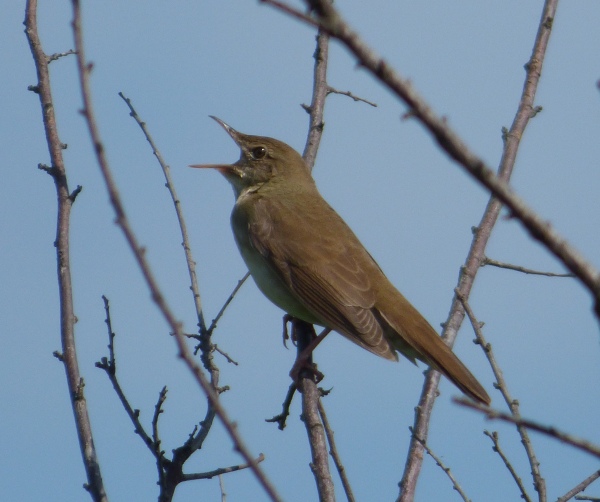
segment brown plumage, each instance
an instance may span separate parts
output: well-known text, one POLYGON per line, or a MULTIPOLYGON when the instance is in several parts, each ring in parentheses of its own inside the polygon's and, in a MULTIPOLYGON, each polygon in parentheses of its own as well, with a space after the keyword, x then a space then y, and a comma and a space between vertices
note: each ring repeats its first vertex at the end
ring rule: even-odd
POLYGON ((236 195, 236 203, 230 218, 237 244, 258 287, 274 303, 290 314, 308 322, 331 328, 372 353, 391 360, 398 360, 398 351, 413 362, 418 358, 446 375, 465 395, 488 405, 491 399, 476 379, 447 346, 431 326, 391 283, 348 226, 320 195, 310 173, 299 154, 289 146, 275 139, 241 134, 216 118, 241 148, 241 159, 233 165, 192 166, 216 168, 231 182, 236 195))

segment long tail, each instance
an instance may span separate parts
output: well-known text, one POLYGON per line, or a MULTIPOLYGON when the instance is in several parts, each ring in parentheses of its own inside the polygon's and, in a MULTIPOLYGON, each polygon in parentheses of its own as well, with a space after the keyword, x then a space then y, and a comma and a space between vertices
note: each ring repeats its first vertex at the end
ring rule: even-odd
POLYGON ((488 405, 492 402, 490 397, 482 386, 473 375, 444 342, 433 328, 407 300, 402 297, 406 304, 393 306, 396 308, 378 308, 379 313, 387 325, 386 336, 393 347, 414 362, 416 357, 442 373, 451 381, 465 394, 476 401, 488 405))

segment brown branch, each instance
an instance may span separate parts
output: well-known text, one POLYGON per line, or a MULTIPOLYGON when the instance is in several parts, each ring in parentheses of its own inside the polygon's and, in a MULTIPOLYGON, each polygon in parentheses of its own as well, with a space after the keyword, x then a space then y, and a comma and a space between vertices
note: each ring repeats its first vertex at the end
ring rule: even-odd
POLYGON ((86 61, 83 44, 83 35, 81 25, 81 11, 80 0, 72 0, 73 12, 73 19, 72 24, 77 54, 77 62, 83 105, 82 113, 85 118, 101 172, 104 179, 111 203, 116 214, 116 222, 123 232, 127 242, 131 249, 151 293, 152 298, 174 334, 179 353, 179 357, 183 360, 206 395, 215 413, 219 418, 237 450, 248 464, 259 482, 270 499, 275 501, 281 499, 260 467, 254 462, 254 458, 244 443, 235 425, 221 405, 214 388, 194 359, 185 341, 180 322, 176 319, 171 309, 168 305, 149 266, 143 249, 139 244, 128 221, 122 202, 106 157, 104 147, 98 130, 92 105, 89 81, 89 75, 91 67, 86 61))
POLYGON ((520 272, 526 274, 535 275, 539 275, 551 277, 567 277, 571 278, 576 277, 571 273, 556 273, 539 271, 527 268, 520 266, 494 260, 489 258, 486 255, 481 262, 481 267, 488 265, 496 267, 520 272))
POLYGON ((324 127, 324 110, 325 102, 328 92, 327 75, 329 36, 320 29, 315 39, 317 43, 314 55, 315 62, 313 80, 313 93, 310 107, 304 107, 309 114, 310 119, 309 130, 303 156, 304 159, 311 172, 314 166, 323 131, 324 127))
POLYGON ((600 458, 600 446, 594 444, 589 441, 561 431, 555 427, 541 424, 531 420, 518 417, 481 405, 463 398, 452 398, 455 403, 475 410, 485 415, 488 420, 499 420, 523 426, 570 445, 594 456, 600 458))
POLYGON ((495 431, 490 433, 490 432, 484 429, 484 434, 492 440, 493 444, 493 451, 497 453, 500 457, 504 463, 507 469, 513 478, 519 489, 521 493, 521 498, 527 502, 531 502, 531 498, 529 496, 521 479, 518 475, 512 464, 501 448, 499 444, 499 434, 495 431))
POLYGON ((575 496, 579 493, 583 491, 593 482, 600 477, 600 470, 593 473, 572 489, 570 490, 564 495, 558 498, 556 502, 566 502, 575 496))
POLYGON ((297 385, 294 381, 288 389, 287 393, 282 406, 282 411, 280 414, 276 415, 270 419, 265 419, 266 422, 277 423, 280 430, 283 430, 286 426, 286 420, 290 413, 290 407, 295 393, 297 389, 297 385))
MULTIPOLYGON (((327 447, 324 430, 318 411, 319 391, 314 378, 315 372, 310 369, 303 369, 299 371, 298 382, 298 389, 302 394, 302 417, 307 431, 312 458, 311 467, 317 486, 320 502, 335 502, 334 486, 329 469, 327 447)), ((302 354, 309 343, 316 335, 313 325, 295 318, 292 323, 294 332, 294 338, 298 343, 298 355, 302 354)), ((307 367, 312 365, 312 357, 308 357, 307 367)))
MULTIPOLYGON (((470 502, 470 500, 452 473, 449 467, 445 466, 441 459, 437 456, 421 438, 414 436, 417 441, 419 441, 427 453, 433 458, 436 463, 444 472, 448 477, 453 485, 453 489, 458 492, 462 499, 466 502, 470 502)), ((413 430, 412 427, 408 427, 412 434, 413 430)))
POLYGON ((71 405, 74 415, 79 444, 87 479, 86 487, 95 502, 107 500, 92 432, 86 400, 83 393, 83 380, 79 371, 74 330, 75 319, 70 264, 69 238, 70 230, 70 213, 74 201, 81 188, 71 193, 68 187, 66 170, 62 154, 63 144, 59 139, 51 89, 48 64, 57 57, 49 56, 44 53, 37 26, 37 0, 27 0, 24 23, 26 36, 31 50, 37 74, 37 83, 33 90, 38 94, 40 100, 44 130, 52 166, 46 170, 53 178, 57 195, 58 206, 57 215, 57 231, 55 244, 56 250, 60 308, 60 325, 62 352, 60 360, 64 363, 71 405))
POLYGON ((348 502, 355 502, 355 498, 351 488, 349 480, 346 474, 345 468, 342 462, 335 443, 334 436, 334 432, 330 426, 323 404, 321 397, 318 402, 318 409, 325 431, 330 450, 330 454, 333 460, 341 480, 346 497, 348 502))
MULTIPOLYGON (((517 418, 521 417, 520 412, 519 401, 511 396, 502 372, 500 367, 496 360, 491 346, 484 337, 481 327, 482 325, 476 318, 466 299, 456 290, 456 296, 461 303, 468 316, 476 336, 476 343, 481 346, 494 374, 496 380, 495 387, 499 389, 513 417, 517 418)), ((546 495, 546 484, 540 470, 540 464, 535 453, 533 446, 526 427, 517 424, 517 430, 521 438, 521 442, 525 449, 531 469, 534 486, 539 495, 540 501, 545 502, 547 498, 546 495)))

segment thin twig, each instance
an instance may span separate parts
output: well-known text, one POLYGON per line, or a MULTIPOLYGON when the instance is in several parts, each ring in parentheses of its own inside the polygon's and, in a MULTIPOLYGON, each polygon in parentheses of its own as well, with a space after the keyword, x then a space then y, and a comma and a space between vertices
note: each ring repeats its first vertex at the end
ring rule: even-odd
POLYGON ((335 443, 334 436, 334 432, 330 426, 323 404, 321 397, 318 402, 318 409, 325 431, 329 447, 329 452, 333 460, 339 475, 348 502, 355 502, 355 498, 344 466, 342 462, 335 443))
POLYGON ((226 495, 222 474, 218 476, 219 481, 219 485, 221 493, 221 502, 226 502, 227 497, 227 493, 226 495))
POLYGON ((572 489, 570 490, 563 496, 558 498, 556 502, 566 502, 575 496, 579 493, 583 491, 593 482, 600 477, 600 470, 597 470, 572 489))
POLYGON ((484 430, 484 434, 492 440, 493 444, 493 450, 499 455, 518 487, 521 493, 521 498, 527 502, 532 502, 521 479, 518 475, 512 464, 501 448, 499 444, 499 436, 497 432, 489 432, 488 430, 484 430))
POLYGON ((571 278, 576 277, 571 273, 558 273, 538 271, 520 266, 494 260, 485 256, 481 262, 481 267, 488 265, 500 268, 521 272, 525 274, 535 275, 539 275, 551 277, 566 277, 571 278))
MULTIPOLYGON (((202 479, 210 479, 216 476, 220 477, 224 474, 241 470, 251 467, 247 464, 240 464, 227 467, 220 468, 210 471, 201 473, 183 474, 183 481, 197 480, 202 479)), ((261 453, 253 462, 257 463, 263 462, 265 458, 264 454, 261 453)))
MULTIPOLYGON (((484 337, 480 322, 476 318, 467 300, 456 289, 456 296, 461 303, 468 316, 476 336, 476 342, 481 346, 494 374, 496 381, 495 387, 499 389, 512 415, 516 418, 521 418, 520 412, 519 401, 511 396, 499 364, 497 363, 491 346, 484 337)), ((534 486, 540 497, 540 501, 545 502, 546 485, 540 470, 540 464, 538 460, 526 427, 517 424, 517 429, 526 452, 531 469, 534 486)))
POLYGON ((288 389, 287 393, 282 406, 282 412, 275 416, 270 419, 265 419, 266 422, 277 423, 280 430, 283 430, 286 426, 286 420, 290 413, 290 407, 294 396, 297 389, 297 385, 294 381, 288 389))
POLYGON ((103 295, 102 298, 104 303, 105 315, 105 322, 107 326, 109 341, 108 347, 109 351, 109 357, 102 357, 100 361, 95 363, 95 366, 105 371, 115 391, 134 427, 134 432, 139 435, 145 444, 155 457, 160 464, 163 459, 159 449, 155 444, 154 440, 150 436, 145 430, 139 419, 140 415, 139 410, 132 407, 124 393, 117 376, 117 369, 114 340, 116 336, 113 330, 110 312, 110 304, 108 298, 103 295))
POLYGON ((47 57, 49 63, 57 60, 63 57, 65 57, 69 55, 75 54, 75 51, 71 49, 65 52, 59 53, 55 53, 47 57))
POLYGON ((373 107, 379 106, 375 103, 365 99, 357 96, 353 94, 349 91, 341 91, 330 86, 328 86, 327 93, 328 94, 337 94, 346 96, 351 98, 352 99, 356 102, 362 102, 367 104, 373 107))
POLYGON ((79 77, 83 103, 83 108, 82 112, 85 117, 100 169, 102 173, 111 202, 116 214, 116 222, 122 230, 148 286, 153 300, 161 312, 175 336, 180 358, 184 361, 207 397, 214 410, 234 444, 235 448, 249 465, 254 474, 270 499, 274 501, 281 500, 275 489, 262 470, 254 461, 254 457, 245 445, 236 427, 220 403, 216 392, 200 367, 195 361, 185 342, 180 322, 176 319, 171 309, 168 305, 148 264, 143 249, 139 244, 128 221, 124 208, 105 155, 103 144, 100 137, 92 105, 89 80, 90 66, 86 61, 83 44, 83 35, 81 25, 81 11, 80 0, 72 0, 73 10, 73 29, 79 77))
MULTIPOLYGON (((433 458, 436 463, 444 472, 448 477, 453 485, 453 489, 457 491, 461 497, 465 502, 470 502, 470 500, 452 473, 450 468, 444 465, 440 457, 437 456, 422 439, 414 436, 417 441, 419 441, 427 453, 433 458)), ((412 427, 409 427, 409 430, 414 434, 412 427)))
POLYGON ((230 357, 229 354, 220 349, 217 344, 213 344, 213 349, 224 357, 227 361, 227 362, 232 364, 236 366, 240 365, 239 364, 238 362, 230 357))
POLYGON ((59 138, 51 89, 50 78, 48 66, 53 57, 45 54, 39 36, 37 22, 37 0, 28 0, 26 4, 24 25, 27 39, 32 53, 37 75, 37 83, 34 89, 40 100, 44 130, 52 167, 46 170, 53 178, 58 199, 57 218, 56 248, 60 310, 60 329, 62 350, 61 359, 65 369, 71 405, 74 415, 79 445, 87 479, 85 487, 96 502, 108 501, 102 478, 98 456, 95 448, 86 400, 83 393, 83 381, 79 369, 76 348, 74 327, 76 320, 73 303, 73 295, 70 264, 70 219, 71 209, 77 194, 81 188, 72 193, 69 190, 62 151, 64 146, 59 138))
POLYGON ((206 330, 209 336, 210 336, 216 327, 218 322, 223 315, 225 311, 236 295, 239 290, 245 282, 250 276, 250 272, 247 272, 238 282, 237 284, 211 323, 208 329, 206 330))
MULTIPOLYGON (((210 334, 206 328, 202 307, 196 271, 196 264, 191 251, 187 229, 183 212, 181 206, 181 202, 177 194, 169 165, 165 162, 144 121, 142 121, 132 104, 130 99, 124 96, 123 92, 118 92, 119 96, 123 99, 130 110, 130 116, 138 123, 156 158, 163 172, 166 182, 166 186, 172 198, 181 232, 184 250, 191 283, 190 287, 193 293, 200 332, 201 334, 206 333, 210 334)), ((206 368, 211 374, 211 379, 213 368, 208 357, 209 362, 204 364, 206 368)))
POLYGON ((518 417, 479 404, 464 398, 452 398, 455 403, 478 411, 485 415, 488 420, 499 420, 523 426, 563 442, 594 456, 600 458, 600 446, 594 444, 589 441, 561 431, 555 427, 541 424, 531 420, 518 417))

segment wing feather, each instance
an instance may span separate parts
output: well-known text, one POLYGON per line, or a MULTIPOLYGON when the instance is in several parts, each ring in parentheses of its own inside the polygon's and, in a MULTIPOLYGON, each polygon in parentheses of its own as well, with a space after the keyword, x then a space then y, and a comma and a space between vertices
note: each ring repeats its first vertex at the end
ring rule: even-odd
POLYGON ((388 359, 397 360, 397 354, 390 347, 374 311, 376 295, 368 272, 374 268, 381 274, 378 267, 351 231, 336 213, 328 205, 326 215, 332 222, 337 234, 341 230, 350 233, 352 238, 337 238, 333 233, 314 233, 314 214, 309 211, 303 211, 303 217, 299 218, 284 204, 263 198, 254 202, 255 215, 248 227, 250 243, 272 266, 278 276, 294 296, 326 326, 340 333, 367 350, 388 359), (281 218, 289 218, 285 225, 281 224, 281 218), (294 225, 289 226, 289 221, 293 221, 294 225), (368 267, 363 266, 366 260, 368 267))

